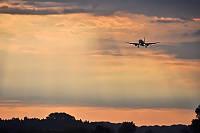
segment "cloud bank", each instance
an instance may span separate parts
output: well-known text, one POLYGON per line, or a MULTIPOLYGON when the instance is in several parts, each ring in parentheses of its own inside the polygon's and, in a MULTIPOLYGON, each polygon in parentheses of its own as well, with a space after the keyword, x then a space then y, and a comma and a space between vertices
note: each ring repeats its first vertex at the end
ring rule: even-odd
POLYGON ((174 55, 175 58, 184 59, 200 59, 200 55, 199 51, 200 47, 200 43, 199 41, 197 42, 188 42, 180 43, 176 45, 158 45, 155 47, 153 48, 158 49, 163 50, 163 51, 165 54, 174 55))
POLYGON ((143 14, 149 16, 167 17, 184 18, 199 18, 200 16, 199 11, 200 13, 200 1, 198 0, 191 0, 193 1, 185 0, 167 0, 169 1, 161 0, 156 0, 152 1, 146 0, 126 0, 122 1, 118 0, 94 0, 96 1, 90 0, 56 0, 58 1, 52 0, 33 0, 29 1, 25 0, 19 0, 12 2, 5 0, 1 2, 0 13, 13 14, 19 14, 42 15, 57 14, 80 13, 90 13, 96 15, 111 15, 117 12, 123 12, 139 14, 143 14))

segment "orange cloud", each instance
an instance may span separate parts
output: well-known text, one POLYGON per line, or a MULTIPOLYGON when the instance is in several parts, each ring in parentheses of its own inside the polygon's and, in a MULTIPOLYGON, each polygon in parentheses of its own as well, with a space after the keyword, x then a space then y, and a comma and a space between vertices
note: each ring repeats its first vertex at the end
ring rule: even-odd
MULTIPOLYGON (((73 105, 125 107, 138 107, 142 108, 155 107, 192 108, 199 100, 198 92, 199 84, 199 61, 175 59, 175 55, 165 53, 165 48, 155 49, 160 45, 167 40, 172 42, 183 41, 181 37, 170 37, 165 35, 171 35, 172 31, 169 30, 176 29, 173 33, 186 31, 194 25, 194 22, 190 23, 191 27, 186 27, 181 24, 157 24, 149 22, 154 18, 141 15, 129 14, 120 12, 111 16, 94 16, 90 14, 51 15, 40 16, 22 15, 1 15, 3 20, 10 20, 8 21, 1 21, 1 51, 6 52, 2 55, 4 63, 1 76, 2 99, 7 99, 22 100, 25 105, 27 101, 44 103, 49 101, 49 104, 73 105), (124 42, 129 41, 135 41, 147 34, 147 41, 154 41, 155 38, 162 43, 157 46, 153 46, 148 48, 137 48, 124 42), (151 102, 147 105, 145 101, 151 102), (181 100, 187 98, 186 101, 181 100)), ((185 40, 191 40, 194 38, 186 37, 185 40)))

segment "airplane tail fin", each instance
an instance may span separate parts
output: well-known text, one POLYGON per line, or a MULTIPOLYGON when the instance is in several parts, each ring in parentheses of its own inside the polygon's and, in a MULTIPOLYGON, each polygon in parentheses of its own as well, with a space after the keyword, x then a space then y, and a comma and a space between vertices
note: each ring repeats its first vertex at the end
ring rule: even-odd
POLYGON ((145 36, 144 38, 144 44, 145 42, 145 36))

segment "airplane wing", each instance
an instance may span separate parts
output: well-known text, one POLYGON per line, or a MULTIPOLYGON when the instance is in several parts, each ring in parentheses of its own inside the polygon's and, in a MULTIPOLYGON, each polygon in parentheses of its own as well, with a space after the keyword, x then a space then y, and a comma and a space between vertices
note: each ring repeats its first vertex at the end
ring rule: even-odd
POLYGON ((150 45, 155 44, 160 42, 152 42, 150 43, 145 43, 146 45, 150 45))
POLYGON ((139 43, 129 42, 125 42, 127 43, 137 45, 139 45, 139 43))

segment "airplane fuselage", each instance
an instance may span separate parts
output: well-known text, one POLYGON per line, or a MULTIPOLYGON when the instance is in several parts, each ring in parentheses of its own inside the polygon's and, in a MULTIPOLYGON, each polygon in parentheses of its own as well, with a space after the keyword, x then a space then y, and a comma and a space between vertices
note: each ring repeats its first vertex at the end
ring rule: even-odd
POLYGON ((141 46, 145 46, 145 42, 141 39, 139 39, 139 45, 141 46))
POLYGON ((143 47, 147 48, 148 44, 146 46, 145 42, 145 38, 144 40, 140 39, 137 41, 140 43, 134 45, 138 47, 140 46, 144 46, 143 47))
POLYGON ((146 44, 145 39, 144 37, 144 40, 140 39, 139 38, 138 43, 134 42, 126 42, 126 43, 132 44, 138 47, 139 49, 139 46, 142 46, 146 48, 150 45, 155 44, 160 42, 147 42, 146 44))

